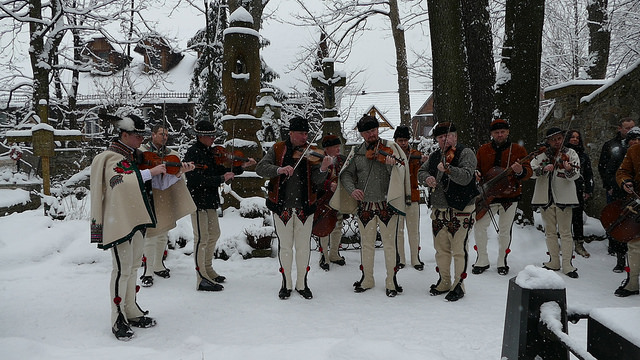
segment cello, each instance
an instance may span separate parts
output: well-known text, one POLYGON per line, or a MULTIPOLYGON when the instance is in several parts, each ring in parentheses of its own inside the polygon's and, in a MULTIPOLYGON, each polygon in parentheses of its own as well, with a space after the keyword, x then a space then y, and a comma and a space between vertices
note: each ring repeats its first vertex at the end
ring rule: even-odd
MULTIPOLYGON (((480 193, 476 198, 475 205, 476 219, 482 218, 489 210, 491 202, 498 196, 508 196, 517 190, 519 185, 518 180, 512 177, 513 170, 510 166, 505 169, 498 166, 494 166, 484 176, 486 180, 477 186, 480 193)), ((546 147, 543 146, 517 161, 521 163, 529 161, 538 155, 546 151, 546 147)))
POLYGON ((606 233, 618 241, 626 243, 640 237, 640 198, 637 194, 629 198, 616 200, 606 205, 602 210, 600 218, 602 224, 605 229, 606 233))
MULTIPOLYGON (((328 236, 335 228, 338 218, 338 212, 329 205, 329 203, 335 192, 328 189, 316 201, 317 206, 313 222, 312 234, 321 237, 328 236)), ((342 167, 344 159, 340 154, 334 159, 334 169, 338 169, 342 167)), ((338 174, 335 170, 330 180, 333 181, 337 180, 338 174)))

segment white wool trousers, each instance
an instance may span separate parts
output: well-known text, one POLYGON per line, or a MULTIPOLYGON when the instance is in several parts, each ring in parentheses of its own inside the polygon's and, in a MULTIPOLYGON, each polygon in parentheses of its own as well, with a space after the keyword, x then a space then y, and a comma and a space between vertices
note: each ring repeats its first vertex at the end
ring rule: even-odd
POLYGON ((291 290, 293 285, 292 274, 292 267, 294 256, 294 249, 295 247, 296 274, 297 272, 295 287, 298 290, 304 290, 307 285, 307 273, 309 269, 310 253, 310 242, 313 223, 313 214, 307 217, 306 221, 303 223, 294 212, 292 216, 285 225, 278 215, 274 215, 274 223, 276 232, 278 239, 278 256, 281 268, 279 269, 283 275, 283 282, 282 287, 291 290))
POLYGON ((382 240, 386 271, 385 285, 386 289, 392 290, 396 290, 395 280, 397 251, 396 250, 396 232, 400 216, 394 214, 390 219, 387 225, 376 215, 365 226, 358 217, 358 225, 361 237, 361 263, 363 275, 361 282, 361 287, 367 289, 375 287, 374 270, 375 242, 377 237, 378 227, 382 240))
POLYGON ((143 253, 144 257, 144 264, 145 264, 143 276, 153 276, 153 272, 158 272, 166 270, 163 260, 164 255, 168 240, 168 232, 150 237, 145 237, 143 253))
POLYGON ((468 237, 474 222, 473 217, 474 204, 466 206, 462 212, 452 208, 440 209, 433 209, 431 217, 432 221, 436 265, 440 277, 436 286, 437 291, 446 291, 453 290, 459 282, 464 291, 464 286, 463 281, 466 276, 466 271, 468 259, 468 237), (454 271, 452 280, 451 268, 452 262, 454 271))
POLYGON ((421 263, 419 256, 420 244, 420 236, 419 232, 420 220, 420 204, 417 202, 412 202, 411 205, 405 208, 406 214, 405 216, 400 218, 398 229, 398 234, 397 249, 399 256, 399 260, 401 264, 407 264, 405 254, 405 222, 406 224, 406 232, 407 232, 412 266, 420 265, 421 263))
POLYGON ((507 257, 512 238, 512 231, 513 221, 517 207, 517 203, 513 202, 505 209, 502 204, 490 204, 490 210, 481 218, 476 220, 474 227, 474 234, 476 246, 477 256, 476 262, 474 266, 481 267, 490 265, 487 248, 488 244, 488 228, 492 222, 491 216, 497 217, 497 223, 499 231, 498 236, 498 244, 497 267, 502 267, 507 266, 507 257))
POLYGON ((573 249, 574 244, 571 230, 572 214, 572 208, 567 207, 562 209, 553 204, 546 209, 542 209, 541 213, 545 231, 546 243, 550 258, 549 262, 544 263, 545 266, 554 270, 559 270, 562 265, 562 272, 566 274, 577 269, 572 265, 573 249), (560 244, 558 244, 558 233, 560 236, 560 244), (562 263, 560 261, 560 252, 562 255, 562 263))
POLYGON ((192 224, 194 236, 194 255, 197 277, 196 290, 204 277, 211 282, 220 275, 213 269, 212 264, 215 252, 216 244, 221 234, 219 224, 218 213, 216 209, 199 209, 191 215, 192 224))
POLYGON ((144 240, 142 233, 138 231, 135 233, 130 241, 126 241, 111 248, 112 260, 113 269, 112 269, 110 286, 111 304, 111 325, 115 324, 119 314, 122 313, 126 319, 136 318, 145 315, 136 302, 136 291, 137 271, 140 266, 143 252, 144 240))

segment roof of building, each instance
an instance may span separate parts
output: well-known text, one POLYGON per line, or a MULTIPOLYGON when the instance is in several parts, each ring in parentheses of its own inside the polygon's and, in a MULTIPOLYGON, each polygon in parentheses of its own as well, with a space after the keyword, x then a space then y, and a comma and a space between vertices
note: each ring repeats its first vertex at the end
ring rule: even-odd
MULTIPOLYGON (((357 121, 373 107, 378 111, 392 127, 380 127, 379 136, 382 138, 391 140, 396 127, 400 124, 399 100, 398 91, 384 91, 349 93, 345 91, 342 95, 339 106, 340 112, 340 116, 343 122, 343 130, 345 138, 349 141, 358 141, 361 139, 357 131, 356 126, 357 121)), ((431 90, 410 90, 410 106, 412 117, 431 95, 431 90)))

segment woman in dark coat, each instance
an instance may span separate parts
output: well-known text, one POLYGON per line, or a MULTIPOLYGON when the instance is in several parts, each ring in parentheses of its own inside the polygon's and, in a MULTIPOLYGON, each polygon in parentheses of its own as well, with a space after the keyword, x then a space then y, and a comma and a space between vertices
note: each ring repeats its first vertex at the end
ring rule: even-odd
POLYGON ((578 207, 573 207, 572 225, 573 235, 575 246, 575 252, 586 258, 591 256, 584 247, 584 228, 583 214, 585 201, 591 197, 594 189, 593 173, 590 159, 587 153, 585 152, 581 133, 577 130, 569 130, 565 138, 565 145, 570 148, 576 151, 580 159, 580 176, 575 182, 577 195, 579 202, 578 207))

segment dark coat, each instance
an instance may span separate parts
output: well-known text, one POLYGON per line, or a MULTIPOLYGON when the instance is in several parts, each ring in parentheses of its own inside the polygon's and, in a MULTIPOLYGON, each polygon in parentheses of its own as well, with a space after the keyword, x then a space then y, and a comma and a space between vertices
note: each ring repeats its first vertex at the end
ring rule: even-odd
MULTIPOLYGON (((187 186, 192 198, 198 209, 216 209, 220 206, 219 187, 224 181, 224 174, 232 170, 222 165, 217 165, 212 151, 199 141, 198 141, 188 149, 184 158, 184 162, 192 162, 197 165, 206 165, 206 169, 204 166, 198 166, 192 171, 186 173, 187 186)), ((243 172, 243 167, 234 167, 233 171, 237 176, 243 172)))
POLYGON ((613 189, 613 198, 624 198, 626 194, 616 183, 616 173, 625 156, 627 149, 626 145, 623 141, 621 134, 618 131, 616 137, 604 143, 601 152, 598 165, 598 171, 603 183, 604 189, 608 191, 613 189))

